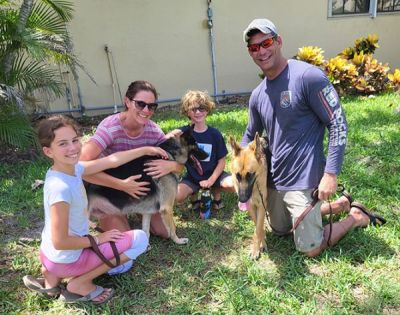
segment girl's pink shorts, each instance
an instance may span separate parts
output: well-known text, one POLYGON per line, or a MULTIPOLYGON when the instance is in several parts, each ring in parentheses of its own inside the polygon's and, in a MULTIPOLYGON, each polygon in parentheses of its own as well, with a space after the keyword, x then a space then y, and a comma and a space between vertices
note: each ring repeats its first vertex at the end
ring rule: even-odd
MULTIPOLYGON (((57 263, 51 262, 40 250, 40 259, 43 266, 51 273, 55 275, 60 278, 66 278, 75 277, 86 273, 94 269, 99 266, 103 263, 100 258, 96 255, 94 251, 89 248, 84 248, 78 260, 72 263, 57 263)), ((120 254, 124 252, 132 246, 133 240, 133 231, 124 232, 124 237, 116 242, 117 249, 120 254)), ((114 257, 110 244, 107 242, 99 245, 99 249, 108 260, 114 257)))

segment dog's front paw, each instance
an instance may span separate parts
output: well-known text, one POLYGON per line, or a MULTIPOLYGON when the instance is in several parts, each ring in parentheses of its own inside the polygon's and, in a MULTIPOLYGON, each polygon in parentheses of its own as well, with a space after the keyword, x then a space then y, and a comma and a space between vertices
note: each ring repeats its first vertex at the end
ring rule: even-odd
POLYGON ((187 244, 189 242, 188 238, 175 238, 177 239, 173 239, 173 240, 176 244, 183 245, 187 244))
POLYGON ((258 260, 260 257, 261 253, 260 249, 253 249, 255 248, 251 249, 250 253, 249 254, 250 258, 254 260, 258 260))
POLYGON ((260 251, 262 252, 266 252, 267 250, 267 246, 265 241, 264 239, 260 247, 260 251))

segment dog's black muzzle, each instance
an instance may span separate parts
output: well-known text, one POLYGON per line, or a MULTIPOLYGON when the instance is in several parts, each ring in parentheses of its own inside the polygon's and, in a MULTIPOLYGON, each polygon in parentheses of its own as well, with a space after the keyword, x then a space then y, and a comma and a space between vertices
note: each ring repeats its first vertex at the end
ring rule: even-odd
POLYGON ((239 201, 243 203, 246 203, 251 197, 256 178, 257 177, 255 173, 247 173, 245 177, 246 178, 238 178, 238 177, 242 177, 238 174, 237 173, 237 179, 239 184, 238 187, 239 189, 238 193, 239 201))

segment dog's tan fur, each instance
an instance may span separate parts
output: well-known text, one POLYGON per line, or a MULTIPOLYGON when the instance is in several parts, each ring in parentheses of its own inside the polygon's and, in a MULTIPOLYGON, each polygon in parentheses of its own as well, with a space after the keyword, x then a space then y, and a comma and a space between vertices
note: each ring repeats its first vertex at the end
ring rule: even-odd
POLYGON ((258 259, 261 252, 266 249, 265 234, 265 220, 267 201, 267 165, 264 151, 266 146, 266 139, 260 138, 257 133, 253 141, 243 148, 231 137, 230 142, 232 149, 232 160, 230 166, 234 188, 239 197, 239 201, 243 202, 250 201, 250 205, 248 211, 255 224, 255 229, 250 254, 253 259, 258 259))

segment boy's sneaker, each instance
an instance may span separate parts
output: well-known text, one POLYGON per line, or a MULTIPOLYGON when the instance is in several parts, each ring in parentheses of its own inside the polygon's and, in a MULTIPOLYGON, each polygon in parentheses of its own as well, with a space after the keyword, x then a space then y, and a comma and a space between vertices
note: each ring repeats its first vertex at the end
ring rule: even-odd
POLYGON ((224 205, 221 199, 217 200, 214 199, 212 205, 213 203, 213 209, 215 210, 219 210, 225 207, 224 206, 224 205))
POLYGON ((211 215, 211 206, 207 211, 203 212, 204 211, 200 211, 200 218, 204 220, 210 219, 211 215))
POLYGON ((128 271, 132 266, 134 261, 130 260, 126 262, 125 263, 111 269, 107 272, 108 274, 108 275, 112 276, 124 273, 128 271))
POLYGON ((195 212, 199 211, 200 207, 200 200, 195 200, 191 201, 188 207, 188 210, 195 212))

